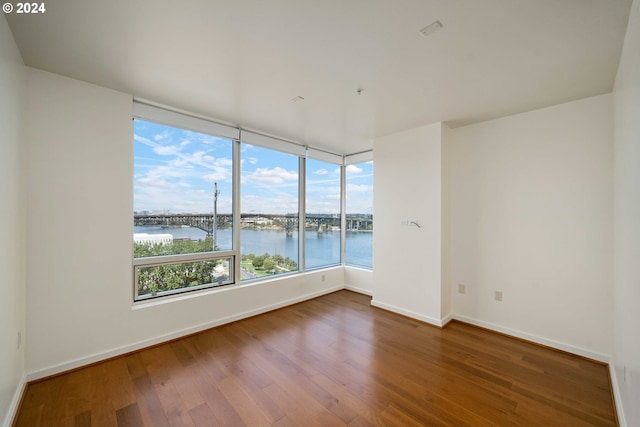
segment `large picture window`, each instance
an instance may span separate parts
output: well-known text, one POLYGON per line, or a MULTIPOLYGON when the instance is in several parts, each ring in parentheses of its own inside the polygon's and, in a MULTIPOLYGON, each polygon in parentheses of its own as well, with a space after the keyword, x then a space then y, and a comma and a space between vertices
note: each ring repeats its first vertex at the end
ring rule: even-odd
POLYGON ((371 153, 359 153, 349 156, 343 156, 287 141, 134 101, 133 146, 134 150, 133 215, 133 300, 140 301, 186 292, 249 282, 264 278, 345 264, 372 268, 372 190, 373 166, 371 153))
POLYGON ((135 118, 134 123, 134 229, 133 240, 135 299, 140 300, 205 287, 219 286, 233 283, 233 246, 232 189, 233 140, 135 118))

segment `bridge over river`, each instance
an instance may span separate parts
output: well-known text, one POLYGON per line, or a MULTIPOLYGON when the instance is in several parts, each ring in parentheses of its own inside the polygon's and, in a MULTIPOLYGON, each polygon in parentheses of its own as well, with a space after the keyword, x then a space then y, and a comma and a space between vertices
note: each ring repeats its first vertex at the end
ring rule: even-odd
MULTIPOLYGON (((157 226, 188 226, 198 228, 213 236, 214 228, 214 214, 150 214, 146 215, 134 214, 134 226, 152 225, 157 226)), ((290 232, 298 228, 299 219, 297 214, 282 214, 242 213, 241 218, 241 226, 245 227, 265 225, 274 225, 279 226, 290 232)), ((340 216, 325 214, 310 214, 306 216, 305 228, 315 228, 320 232, 329 227, 340 227, 340 216)), ((372 215, 357 214, 359 215, 346 215, 346 231, 371 230, 373 222, 372 215)), ((216 229, 224 228, 232 224, 232 214, 216 214, 216 229)))

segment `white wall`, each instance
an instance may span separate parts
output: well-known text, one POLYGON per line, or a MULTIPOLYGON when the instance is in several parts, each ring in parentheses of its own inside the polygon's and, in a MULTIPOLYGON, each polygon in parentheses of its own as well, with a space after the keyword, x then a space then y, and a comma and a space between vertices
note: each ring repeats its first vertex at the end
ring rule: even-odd
POLYGON ((451 133, 452 150, 451 193, 452 227, 452 307, 457 316, 493 328, 586 355, 606 360, 611 351, 612 203, 612 96, 604 95, 455 129, 451 133), (503 302, 494 301, 494 291, 503 291, 503 302), (466 284, 466 294, 457 293, 457 284, 466 284))
POLYGON ((375 222, 374 247, 373 298, 371 304, 439 325, 442 320, 441 301, 442 271, 442 221, 442 124, 436 123, 374 140, 375 159, 374 180, 375 184, 374 213, 375 222), (400 225, 402 220, 417 221, 422 227, 400 225))
POLYGON ((615 364, 615 377, 623 406, 621 417, 630 426, 640 426, 640 164, 640 0, 634 0, 622 55, 614 90, 614 275, 613 298, 614 309, 613 328, 613 356, 615 364))
POLYGON ((26 234, 25 223, 26 200, 24 194, 23 163, 23 151, 21 141, 22 100, 24 95, 23 64, 9 28, 3 15, 0 15, 0 185, 0 271, 2 275, 0 288, 0 425, 10 425, 11 418, 16 408, 23 383, 24 371, 24 345, 18 346, 18 332, 22 332, 22 342, 24 342, 25 322, 25 249, 24 242, 26 234))
POLYGON ((28 205, 27 328, 29 333, 26 361, 28 379, 41 377, 103 358, 333 290, 342 288, 344 281, 343 268, 337 268, 254 285, 239 286, 132 307, 132 198, 133 168, 132 97, 128 95, 34 69, 27 69, 27 123, 25 137, 28 147, 28 205), (321 275, 326 275, 326 282, 321 282, 321 275))
POLYGON ((344 266, 344 282, 345 288, 350 290, 368 295, 372 295, 373 289, 373 270, 349 266, 344 266))

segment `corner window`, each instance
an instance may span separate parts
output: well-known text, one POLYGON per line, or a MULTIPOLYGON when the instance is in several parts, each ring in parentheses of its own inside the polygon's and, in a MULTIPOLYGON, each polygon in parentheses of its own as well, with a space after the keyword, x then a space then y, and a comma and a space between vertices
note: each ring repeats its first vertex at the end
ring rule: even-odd
POLYGON ((133 255, 133 300, 140 301, 191 291, 226 286, 259 279, 344 264, 372 268, 373 194, 373 164, 371 151, 344 156, 291 142, 135 101, 133 105, 134 116, 133 135, 134 160, 132 249, 133 255))

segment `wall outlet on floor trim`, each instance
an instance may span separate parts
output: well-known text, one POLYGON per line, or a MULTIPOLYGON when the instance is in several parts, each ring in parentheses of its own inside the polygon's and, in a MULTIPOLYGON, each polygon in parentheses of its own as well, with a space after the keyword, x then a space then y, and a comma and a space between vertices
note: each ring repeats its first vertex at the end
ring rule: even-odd
POLYGON ((467 293, 466 292, 466 286, 463 284, 458 284, 458 293, 463 294, 467 293))
POLYGON ((495 291, 495 297, 494 295, 495 300, 501 302, 503 299, 503 295, 502 291, 495 291))

